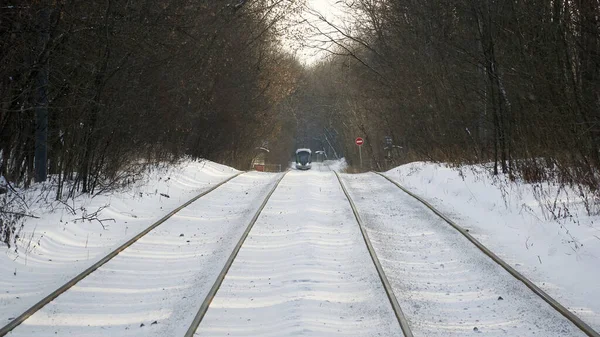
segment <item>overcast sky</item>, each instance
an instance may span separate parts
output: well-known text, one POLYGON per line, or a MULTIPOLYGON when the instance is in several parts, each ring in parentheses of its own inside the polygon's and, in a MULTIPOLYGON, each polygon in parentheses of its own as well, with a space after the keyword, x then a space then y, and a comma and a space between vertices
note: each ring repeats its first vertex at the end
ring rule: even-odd
MULTIPOLYGON (((316 17, 308 13, 304 13, 302 18, 307 20, 311 24, 304 23, 297 27, 296 34, 302 35, 305 39, 309 39, 308 43, 302 46, 293 38, 288 39, 283 43, 294 51, 301 61, 307 64, 311 64, 321 59, 327 55, 327 52, 318 49, 310 46, 316 44, 322 47, 327 47, 317 41, 326 39, 325 37, 313 35, 317 32, 309 26, 312 25, 325 32, 330 32, 331 28, 326 23, 322 22, 316 17)), ((335 5, 338 0, 306 0, 307 4, 309 8, 318 12, 322 15, 329 21, 340 26, 343 22, 344 15, 339 4, 335 5)))

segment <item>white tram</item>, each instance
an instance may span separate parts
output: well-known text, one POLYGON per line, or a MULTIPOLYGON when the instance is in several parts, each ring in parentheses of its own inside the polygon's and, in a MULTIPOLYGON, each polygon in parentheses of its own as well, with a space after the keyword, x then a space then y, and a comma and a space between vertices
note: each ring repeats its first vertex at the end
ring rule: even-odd
POLYGON ((296 150, 296 168, 302 170, 307 170, 311 168, 312 158, 311 159, 312 154, 311 150, 306 148, 301 148, 296 150))

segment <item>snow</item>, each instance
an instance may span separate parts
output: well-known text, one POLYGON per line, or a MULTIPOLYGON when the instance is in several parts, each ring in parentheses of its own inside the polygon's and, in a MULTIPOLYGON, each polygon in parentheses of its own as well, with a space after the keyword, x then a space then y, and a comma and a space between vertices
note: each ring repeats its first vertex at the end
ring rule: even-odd
POLYGON ((448 337, 471 335, 475 332, 481 332, 488 336, 585 336, 581 331, 547 304, 522 283, 514 278, 474 246, 465 238, 422 204, 383 178, 373 173, 342 176, 363 220, 374 247, 415 336, 448 337))
POLYGON ((338 160, 324 160, 323 165, 327 166, 330 170, 340 172, 346 171, 347 165, 345 158, 342 158, 338 160))
MULTIPOLYGON (((165 215, 201 192, 238 172, 226 166, 206 161, 186 161, 179 166, 168 170, 154 170, 148 173, 148 178, 129 189, 91 198, 85 195, 78 197, 67 205, 55 202, 48 203, 36 202, 27 212, 37 216, 41 219, 26 218, 16 252, 14 248, 0 247, 4 254, 0 254, 0 326, 4 325, 13 317, 17 316, 45 296, 100 259, 113 249, 137 234, 165 215), (96 221, 78 221, 84 213, 92 213, 102 208, 98 219, 115 219, 103 221, 106 230, 96 221)), ((42 192, 33 187, 25 196, 27 200, 36 200, 42 192)))
POLYGON ((296 150, 296 154, 303 152, 313 153, 312 152, 310 149, 306 148, 300 148, 296 150))
POLYGON ((333 172, 311 171, 292 171, 284 178, 268 203, 239 253, 197 332, 199 336, 351 336, 402 336, 401 331, 369 255, 350 207, 333 172))
POLYGON ((235 178, 182 210, 65 293, 39 311, 14 330, 9 336, 182 336, 245 228, 275 181, 276 174, 250 172, 235 178))
POLYGON ((588 216, 582 201, 573 190, 560 190, 555 186, 545 183, 541 187, 492 177, 481 167, 464 167, 460 170, 430 163, 416 162, 387 171, 386 175, 427 200, 437 208, 471 233, 479 241, 577 315, 596 330, 600 332, 600 288, 598 281, 600 277, 600 216, 588 216), (562 216, 557 219, 552 219, 552 213, 562 216))
MULTIPOLYGON (((198 336, 402 336, 401 331, 372 262, 355 219, 333 171, 344 171, 347 165, 345 160, 314 162, 311 171, 290 170, 275 191, 241 249, 198 330, 198 336)), ((249 172, 241 175, 191 204, 21 324, 9 336, 182 336, 244 230, 280 174, 249 172)), ((491 336, 582 336, 581 332, 424 206, 377 174, 342 175, 363 219, 373 245, 402 308, 416 336, 460 336, 481 333, 491 336)), ((557 220, 545 220, 551 209, 531 186, 494 179, 475 167, 460 171, 428 163, 412 163, 390 170, 385 174, 424 197, 465 228, 480 241, 595 328, 600 330, 600 289, 596 283, 600 276, 600 230, 595 228, 598 216, 587 216, 575 194, 558 194, 561 213, 568 209, 571 215, 557 220)), ((146 180, 129 189, 91 198, 81 195, 68 206, 58 203, 39 203, 27 211, 41 219, 27 218, 16 253, 13 247, 0 256, 0 326, 4 324, 112 250, 178 206, 239 171, 216 163, 187 161, 177 169, 150 172, 146 180), (103 223, 78 219, 99 210, 103 223)), ((549 184, 542 189, 546 197, 556 192, 549 184)))

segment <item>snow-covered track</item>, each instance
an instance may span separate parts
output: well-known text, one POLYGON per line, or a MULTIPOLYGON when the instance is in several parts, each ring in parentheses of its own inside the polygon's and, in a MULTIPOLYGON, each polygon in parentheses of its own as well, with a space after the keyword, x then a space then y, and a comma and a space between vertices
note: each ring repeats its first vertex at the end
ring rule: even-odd
POLYGON ((413 335, 406 318, 400 306, 382 266, 365 229, 361 218, 355 204, 347 190, 338 172, 334 171, 335 174, 350 205, 357 222, 360 228, 361 233, 370 255, 386 293, 388 300, 389 300, 399 324, 405 337, 413 337, 413 335))
POLYGON ((194 202, 235 178, 245 172, 239 172, 213 186, 209 189, 197 195, 185 203, 175 209, 129 240, 108 254, 100 260, 45 297, 20 315, 11 320, 9 323, 0 329, 0 337, 4 336, 14 329, 38 311, 71 288, 98 269, 153 230, 162 224, 174 215, 194 202))
POLYGON ((209 308, 209 307, 229 270, 250 232, 270 198, 277 188, 282 180, 289 171, 285 171, 279 178, 267 195, 249 223, 246 229, 239 240, 211 288, 200 307, 190 326, 184 336, 187 337, 192 337, 195 333, 209 308))
POLYGON ((366 336, 399 337, 403 335, 347 199, 334 172, 320 172, 316 170, 300 171, 292 170, 284 178, 270 199, 247 238, 194 336, 219 337, 291 337, 295 336, 318 337, 361 337, 366 336))
POLYGON ((572 312, 565 307, 515 269, 486 247, 469 233, 469 231, 459 225, 441 212, 423 198, 417 195, 404 187, 397 182, 383 174, 378 172, 374 172, 399 188, 411 197, 417 200, 466 238, 479 250, 504 269, 516 279, 520 281, 530 289, 534 293, 577 327, 589 337, 600 337, 600 333, 596 331, 572 312))

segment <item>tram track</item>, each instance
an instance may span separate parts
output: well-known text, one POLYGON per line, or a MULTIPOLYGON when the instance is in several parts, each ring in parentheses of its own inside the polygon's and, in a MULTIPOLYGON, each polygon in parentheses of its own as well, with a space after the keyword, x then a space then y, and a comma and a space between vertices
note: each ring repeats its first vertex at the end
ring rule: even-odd
MULTIPOLYGON (((103 274, 111 279, 115 279, 115 282, 111 281, 110 284, 106 284, 106 290, 95 294, 101 294, 106 291, 117 291, 118 293, 122 292, 126 289, 121 286, 122 282, 117 282, 119 278, 124 280, 131 279, 136 279, 136 272, 132 270, 133 274, 129 272, 121 277, 116 277, 111 276, 115 271, 120 270, 126 273, 127 269, 122 268, 127 266, 123 265, 124 261, 118 262, 115 265, 115 257, 120 256, 121 252, 128 256, 129 261, 136 261, 136 257, 141 253, 145 255, 154 253, 152 250, 147 250, 143 246, 149 244, 147 243, 143 244, 140 248, 140 243, 142 238, 146 241, 150 240, 149 243, 153 243, 156 239, 149 238, 151 239, 146 238, 149 233, 153 233, 153 236, 160 235, 160 231, 164 232, 164 228, 162 231, 159 226, 178 213, 184 210, 188 214, 194 214, 195 212, 190 213, 187 209, 193 204, 195 209, 198 209, 198 205, 204 205, 202 204, 198 204, 194 202, 212 192, 218 189, 219 187, 228 186, 227 190, 246 190, 244 198, 247 199, 252 200, 252 194, 260 193, 259 192, 263 184, 250 183, 257 178, 252 178, 245 175, 241 176, 246 172, 240 172, 220 182, 214 186, 207 190, 199 194, 174 210, 169 213, 159 220, 151 225, 143 231, 138 234, 132 238, 122 245, 115 249, 100 260, 82 272, 72 279, 37 303, 5 326, 0 330, 0 336, 4 336, 8 334, 12 331, 16 331, 19 330, 18 336, 22 335, 23 333, 20 328, 16 330, 13 330, 28 319, 35 315, 36 319, 36 322, 39 322, 40 320, 48 322, 47 315, 53 312, 61 312, 61 309, 43 309, 49 313, 45 314, 40 318, 36 313, 40 312, 40 310, 52 303, 54 308, 56 307, 55 300, 62 300, 63 305, 65 301, 68 302, 73 303, 73 299, 66 300, 60 295, 67 295, 71 293, 70 289, 71 289, 77 285, 78 290, 75 293, 79 292, 81 294, 82 290, 89 289, 99 289, 94 285, 99 283, 102 284, 102 277, 100 277, 100 281, 98 280, 91 282, 87 279, 101 271, 104 270, 103 274), (129 252, 134 244, 138 248, 132 252, 129 252), (235 178, 239 178, 232 183, 235 185, 231 186, 228 183, 235 179, 235 178), (87 283, 87 285, 83 285, 83 289, 78 283, 87 283), (120 288, 112 288, 112 283, 113 285, 120 288), (107 269, 107 265, 113 265, 107 269), (249 195, 247 194, 251 191, 254 191, 249 195), (234 186, 240 186, 235 188, 234 186)), ((44 329, 43 326, 48 323, 34 323, 34 327, 37 324, 43 324, 35 331, 39 332, 29 332, 24 334, 27 335, 36 334, 45 331, 42 335, 54 330, 51 326, 54 326, 55 322, 51 325, 47 325, 44 329)), ((268 184, 273 186, 270 191, 271 194, 275 187, 283 177, 282 175, 274 179, 262 176, 261 180, 268 184)), ((80 324, 83 323, 84 325, 88 322, 87 326, 97 324, 90 321, 86 322, 76 322, 82 319, 81 317, 86 317, 79 315, 75 314, 71 319, 74 320, 73 325, 74 327, 79 326, 84 326, 80 324)), ((224 238, 222 234, 217 233, 216 241, 210 246, 220 245, 219 242, 224 238), (221 239, 219 239, 218 235, 221 235, 221 239)), ((192 219, 186 214, 176 216, 183 221, 188 222, 192 219)), ((164 279, 157 278, 155 287, 160 287, 161 281, 164 285, 164 282, 171 278, 164 279)), ((169 254, 164 256, 164 261, 168 261, 173 258, 170 256, 177 257, 171 253, 167 253, 169 254)), ((184 253, 184 256, 189 256, 191 257, 200 255, 196 249, 196 253, 192 255, 189 253, 184 253)), ((89 297, 95 297, 93 292, 91 295, 85 295, 89 291, 84 291, 84 295, 89 299, 83 301, 90 301, 89 297)), ((156 269, 150 266, 151 270, 145 267, 139 271, 146 270, 147 272, 154 273, 151 269, 156 269)), ((205 205, 210 208, 210 207, 215 208, 215 206, 220 208, 222 206, 217 205, 213 205, 211 202, 211 205, 205 205)), ((231 210, 227 211, 227 207, 223 211, 219 210, 220 213, 227 212, 231 215, 231 210)), ((64 319, 61 323, 57 323, 61 320, 59 319, 56 324, 63 326, 65 325, 64 319)), ((194 246, 190 246, 188 239, 188 252, 190 248, 194 251, 194 246)), ((219 194, 227 194, 224 190, 219 189, 219 194)), ((115 303, 114 309, 118 308, 120 304, 115 303)), ((150 276, 154 274, 146 274, 151 277, 153 277, 150 279, 154 281, 155 277, 150 276)), ((110 314, 106 317, 114 317, 114 314, 110 314)), ((252 221, 254 221, 258 213, 256 213, 252 221)), ((133 293, 138 293, 139 291, 135 291, 133 287, 133 293)), ((81 332, 76 330, 75 335, 81 332)), ((179 230, 175 233, 179 236, 179 230)), ((168 248, 172 244, 168 244, 166 247, 168 248)), ((123 257, 121 257, 117 260, 123 260, 123 257)), ((216 259, 210 258, 208 260, 214 260, 216 259)), ((228 225, 229 228, 234 228, 230 226, 232 225, 228 225)), ((249 206, 253 209, 255 206, 249 206)), ((179 242, 185 242, 180 239, 179 242)), ((210 247, 206 249, 215 249, 210 247)), ((94 278, 98 279, 98 275, 94 278)), ((91 320, 93 316, 89 316, 91 320)), ((134 302, 131 304, 135 306, 134 302)), ((244 193, 240 194, 244 196, 244 193)), ((220 200, 223 200, 222 196, 220 200)), ((215 220, 219 220, 216 217, 215 220)), ((164 291, 167 288, 163 288, 164 291)), ((152 302, 156 302, 153 299, 152 302)), ((68 317, 67 320, 71 320, 68 317)), ((53 318, 51 322, 54 322, 53 318)), ((110 321, 107 323, 110 325, 110 321)), ((31 324, 27 325, 31 327, 31 324)), ((183 298, 186 299, 185 295, 183 298)), ((58 332, 53 332, 56 334, 58 332)), ((247 232, 244 233, 247 235, 247 232)), ((68 333, 72 334, 73 332, 68 333)), ((173 226, 171 225, 169 228, 173 226)), ((186 257, 186 259, 190 259, 186 257)), ((14 334, 10 334, 11 336, 14 334)))
POLYGON ((352 194, 360 199, 359 207, 352 206, 368 217, 365 223, 366 231, 374 235, 375 251, 384 258, 383 269, 392 274, 392 288, 401 293, 400 301, 414 335, 441 336, 460 336, 483 331, 493 335, 509 334, 522 336, 537 335, 552 336, 573 336, 584 335, 592 337, 600 336, 596 331, 480 243, 466 230, 455 223, 422 198, 409 191, 383 174, 376 173, 386 180, 379 182, 367 175, 343 177, 350 183, 352 192, 347 194, 350 201, 352 194), (390 182, 400 192, 415 201, 411 202, 394 195, 390 187, 383 185, 390 182), (449 229, 440 228, 433 216, 450 225, 449 229), (482 256, 468 252, 474 245, 482 256), (420 203, 426 211, 419 211, 412 203, 420 203), (464 244, 455 236, 467 238, 464 244), (460 308, 464 309, 467 315, 458 313, 460 308), (509 272, 504 277, 498 270, 509 272), (425 307, 427 315, 422 314, 425 307), (487 279, 488 284, 482 283, 487 279))
POLYGON ((218 293, 210 294, 197 316, 206 318, 192 326, 185 336, 290 336, 294 335, 329 336, 412 336, 389 284, 365 233, 360 228, 360 216, 352 210, 352 202, 344 192, 344 186, 335 172, 319 173, 315 172, 294 172, 277 191, 275 196, 266 206, 265 212, 252 232, 222 283, 219 279, 213 288, 221 288, 218 293), (297 200, 305 200, 304 204, 297 204, 297 200), (289 209, 290 203, 298 206, 289 209))
POLYGON ((16 317, 0 329, 0 337, 3 337, 30 317, 46 305, 71 288, 79 282, 114 258, 120 253, 132 245, 147 234, 162 224, 174 215, 197 200, 244 173, 245 172, 239 172, 213 186, 192 198, 163 217, 129 240, 112 251, 97 262, 92 265, 57 289, 36 303, 20 315, 16 317))
MULTIPOLYGON (((337 254, 340 260, 357 264, 357 259, 367 260, 365 253, 360 253, 365 247, 378 278, 378 284, 373 283, 375 277, 373 272, 371 287, 366 293, 369 303, 361 304, 363 309, 356 308, 351 310, 360 312, 368 308, 375 316, 367 320, 376 326, 385 322, 385 327, 378 330, 365 330, 361 334, 356 331, 348 330, 348 326, 344 326, 343 317, 339 317, 342 321, 334 323, 331 319, 323 319, 330 324, 337 328, 337 334, 333 334, 332 330, 323 330, 328 331, 327 335, 361 335, 368 331, 383 331, 385 336, 397 336, 400 331, 393 332, 394 324, 391 323, 395 318, 404 337, 427 335, 428 336, 460 336, 466 333, 479 332, 481 328, 489 325, 493 336, 495 331, 503 331, 505 334, 508 330, 503 327, 510 322, 510 324, 520 324, 516 316, 508 316, 507 322, 504 322, 495 315, 503 315, 500 309, 493 309, 493 319, 489 317, 482 317, 480 327, 465 329, 461 326, 454 327, 455 322, 443 322, 424 321, 419 310, 422 307, 423 301, 415 304, 414 295, 409 294, 426 282, 429 285, 430 281, 435 284, 436 280, 422 278, 432 273, 440 274, 442 278, 444 273, 449 273, 448 278, 464 275, 464 271, 459 268, 464 268, 464 264, 473 264, 473 260, 479 267, 482 258, 469 258, 459 263, 463 263, 462 267, 455 266, 453 262, 446 262, 446 270, 438 271, 438 267, 431 268, 431 261, 427 261, 430 252, 423 246, 423 242, 437 242, 439 246, 444 238, 420 238, 426 234, 416 236, 407 232, 394 234, 393 231, 398 227, 383 226, 382 228, 373 228, 371 222, 377 221, 377 213, 386 213, 376 210, 379 205, 385 205, 384 201, 379 203, 375 202, 375 207, 361 216, 361 207, 353 199, 353 193, 356 193, 356 186, 366 186, 364 192, 374 194, 383 201, 387 197, 387 194, 376 188, 386 188, 386 191, 392 191, 383 185, 383 182, 373 185, 363 183, 353 186, 351 178, 344 178, 337 172, 333 173, 350 208, 351 212, 342 209, 348 208, 339 206, 339 197, 333 197, 336 187, 328 185, 332 182, 324 176, 320 178, 326 191, 324 195, 321 195, 321 185, 317 185, 320 197, 327 196, 325 199, 336 198, 337 206, 334 206, 333 215, 337 210, 343 210, 343 217, 337 216, 332 224, 343 219, 347 222, 350 215, 360 230, 360 236, 364 245, 363 247, 356 246, 359 241, 344 236, 351 232, 351 225, 345 225, 342 223, 342 227, 336 227, 335 231, 331 231, 331 227, 321 225, 307 225, 301 221, 314 221, 312 215, 307 218, 301 218, 296 233, 291 235, 297 239, 290 242, 276 242, 269 238, 286 238, 289 236, 284 230, 284 228, 277 228, 281 222, 270 223, 262 217, 265 208, 269 208, 267 219, 274 221, 273 219, 278 217, 275 214, 283 212, 278 212, 277 204, 287 203, 282 197, 292 190, 289 181, 285 190, 280 192, 274 206, 270 203, 271 198, 276 191, 278 191, 280 184, 288 172, 287 171, 271 181, 271 185, 258 208, 251 208, 253 213, 248 213, 248 215, 253 214, 252 218, 247 222, 240 236, 241 226, 236 236, 231 238, 231 240, 238 240, 232 250, 228 251, 228 257, 224 264, 219 264, 214 267, 223 266, 216 276, 210 276, 211 283, 205 282, 204 288, 212 284, 206 295, 202 295, 202 299, 194 299, 192 303, 201 303, 190 324, 189 319, 176 320, 183 325, 180 330, 183 331, 187 327, 184 337, 191 337, 199 334, 212 336, 215 331, 224 332, 224 327, 237 331, 241 336, 264 335, 260 333, 257 334, 258 329, 253 331, 251 329, 257 329, 260 323, 247 323, 245 318, 243 320, 244 325, 238 327, 225 325, 219 327, 214 318, 223 314, 224 304, 231 300, 231 291, 234 291, 235 296, 244 297, 244 292, 239 293, 240 285, 234 283, 242 277, 243 279, 253 279, 253 288, 261 284, 271 290, 266 293, 269 297, 262 302, 273 303, 273 297, 281 297, 276 291, 273 295, 271 281, 279 282, 281 289, 283 287, 286 292, 295 292, 302 288, 304 292, 321 294, 323 299, 336 294, 327 294, 327 284, 338 284, 337 288, 340 288, 340 285, 350 286, 350 290, 366 279, 369 272, 365 271, 371 267, 357 265, 345 265, 333 257, 337 254), (251 262, 258 267, 264 268, 272 263, 273 267, 286 264, 288 258, 282 258, 288 254, 298 260, 297 266, 301 266, 299 272, 304 270, 307 274, 302 276, 303 279, 299 280, 288 274, 290 270, 285 268, 274 273, 275 269, 263 270, 257 275, 242 272, 245 270, 251 270, 249 266, 241 267, 251 262), (238 264, 237 270, 229 286, 229 298, 226 293, 216 308, 211 306, 223 284, 229 279, 229 274, 234 262, 238 264), (327 268, 338 266, 351 276, 350 280, 335 281, 325 274, 319 274, 331 270, 327 268), (418 251, 423 257, 423 261, 417 263, 421 269, 415 271, 414 263, 401 260, 402 254, 414 254, 418 251), (374 296, 374 294, 383 291, 386 294, 380 298, 386 298, 390 308, 382 311, 381 306, 382 300, 379 300, 379 307, 374 306, 372 302, 377 302, 380 295, 374 296), (261 219, 261 228, 258 233, 253 232, 253 241, 248 248, 245 244, 255 225, 261 219), (210 311, 209 308, 217 311, 213 312, 211 324, 201 326, 210 311), (241 250, 246 249, 246 255, 241 261, 236 260, 241 250), (413 265, 412 269, 399 268, 398 264, 406 265, 408 263, 413 265), (403 242, 409 246, 406 247, 400 242, 400 244, 396 241, 398 238, 408 238, 403 242), (352 247, 348 247, 349 250, 339 251, 342 246, 351 243, 352 247), (313 255, 308 247, 303 247, 306 243, 317 251, 313 255), (427 329, 439 329, 436 334, 427 333, 427 329), (275 253, 275 258, 268 258, 264 260, 259 257, 268 257, 275 253), (399 246, 391 249, 392 246, 384 244, 388 240, 388 243, 393 243, 393 246, 399 246), (277 258, 276 252, 286 252, 277 258), (403 288, 403 283, 409 282, 408 288, 403 288), (342 256, 352 251, 352 256, 342 256), (355 274, 362 269, 362 276, 355 274), (420 242, 418 246, 411 238, 420 242), (396 293, 399 291, 401 296, 397 298, 396 293), (316 238, 322 242, 312 242, 316 238), (381 322, 378 324, 372 323, 378 320, 381 322), (409 284, 412 277, 414 284, 409 284), (341 328, 344 327, 347 331, 345 333, 341 328), (266 276, 268 276, 268 286, 266 282, 266 276), (325 237, 325 230, 329 231, 325 237), (394 315, 386 313, 388 310, 394 315), (279 233, 272 232, 277 229, 279 233), (341 230, 344 235, 339 235, 341 230), (271 241, 261 241, 261 240, 271 240, 271 241), (267 251, 273 249, 273 252, 267 251), (334 234, 336 230, 338 234, 334 234)), ((453 229, 447 229, 446 232, 453 230, 463 236, 482 253, 497 265, 509 273, 512 277, 525 285, 536 296, 524 297, 518 301, 525 302, 532 300, 532 298, 540 299, 569 321, 572 324, 584 334, 590 337, 600 337, 600 335, 588 325, 484 246, 466 230, 455 223, 422 198, 407 190, 399 184, 381 173, 376 173, 411 198, 425 206, 453 229)), ((201 193, 171 212, 122 245, 20 315, 0 330, 0 337, 6 335, 38 311, 94 272, 177 213, 189 206, 190 204, 233 179, 240 176, 243 171, 221 182, 208 190, 201 193)), ((316 328, 316 323, 322 320, 319 317, 320 309, 306 299, 314 297, 315 295, 293 295, 298 297, 291 302, 302 307, 292 310, 292 314, 288 313, 287 315, 293 322, 278 325, 281 329, 289 329, 289 334, 298 334, 297 328, 316 328), (304 307, 313 308, 314 312, 310 312, 309 317, 298 316, 298 312, 306 311, 304 307)), ((478 285, 477 290, 472 289, 477 284, 472 282, 480 282, 480 280, 469 276, 464 281, 467 284, 459 285, 460 290, 458 290, 456 280, 442 279, 438 285, 440 289, 455 289, 457 293, 462 292, 474 298, 471 300, 480 303, 477 306, 479 308, 483 305, 489 309, 491 300, 489 298, 484 301, 480 297, 492 297, 497 289, 493 288, 487 289, 482 284, 482 289, 478 285), (465 290, 465 287, 468 287, 468 290, 465 290)), ((247 304, 235 304, 239 307, 247 307, 249 311, 257 310, 248 317, 253 317, 253 319, 262 314, 261 310, 272 307, 272 304, 261 303, 260 297, 252 305, 247 304)), ((451 251, 453 244, 445 248, 439 248, 440 252, 436 252, 438 248, 435 243, 429 248, 435 260, 435 254, 449 258, 449 261, 454 261, 449 257, 456 256, 451 251)), ((509 293, 514 290, 515 297, 523 296, 523 290, 515 286, 506 286, 509 282, 502 278, 499 288, 505 289, 503 294, 509 293)), ((321 202, 315 196, 312 196, 315 200, 304 207, 312 213, 323 213, 324 209, 312 209, 321 202)), ((564 324, 556 323, 551 331, 561 331, 565 333, 564 335, 575 336, 564 324)), ((533 318, 528 318, 524 320, 523 326, 537 326, 538 322, 533 318)), ((534 304, 523 307, 522 303, 517 305, 519 313, 528 310, 529 307, 537 307, 539 304, 534 304)), ((431 287, 428 286, 419 291, 419 294, 431 292, 431 287)), ((449 308, 440 308, 439 312, 444 313, 444 310, 456 310, 456 306, 449 308)), ((484 266, 485 272, 490 272, 494 275, 498 272, 484 266)), ((302 181, 298 180, 304 173, 298 173, 293 181, 302 181)), ((394 214, 388 214, 391 222, 398 221, 394 219, 394 214)), ((347 295, 353 293, 347 290, 337 290, 347 295)), ((539 323, 550 322, 553 318, 544 316, 546 320, 539 323)), ((231 324, 226 317, 221 318, 222 322, 231 324)), ((389 200, 387 206, 399 200, 389 200)), ((363 300, 353 300, 355 306, 363 300)), ((271 331, 269 335, 277 335, 278 331, 271 331)), ((412 211, 414 214, 418 214, 419 211, 413 208, 412 211)), ((280 217, 281 219, 287 219, 285 214, 280 217)), ((275 306, 265 312, 275 310, 275 306)), ((429 313, 433 318, 437 313, 429 313)), ((416 215, 410 216, 409 219, 414 219, 416 215)), ((233 241, 227 246, 230 247, 233 245, 233 241)), ((163 330, 160 335, 168 332, 163 330)), ((444 264, 441 264, 441 269, 444 269, 444 264)), ((361 322, 363 317, 355 322, 361 322)), ((308 194, 304 197, 312 198, 308 194)), ((353 313, 346 313, 352 317, 353 313)), ((256 290, 251 291, 256 295, 256 290)), ((241 312, 236 311, 236 316, 241 312)), ((358 201, 364 204, 364 200, 358 201)), ((429 215, 423 218, 429 219, 429 215)), ((250 301, 253 301, 255 298, 251 298, 250 301)), ((462 303, 459 305, 468 306, 462 303)), ((231 307, 232 310, 238 307, 231 307)), ((310 331, 310 330, 300 330, 300 331, 310 331)), ((295 228, 292 226, 286 228, 295 228)), ((451 290, 446 293, 447 296, 451 290)), ((406 206, 406 207, 414 207, 414 206, 406 206)), ((285 312, 282 316, 286 316, 285 312)))
POLYGON ((545 302, 570 321, 589 337, 600 337, 600 333, 596 332, 595 330, 547 293, 507 263, 476 239, 464 228, 453 221, 437 209, 430 203, 421 197, 410 191, 400 184, 387 176, 379 172, 374 172, 396 186, 404 192, 424 205, 453 228, 455 229, 466 238, 476 247, 515 278, 523 283, 545 302))
POLYGON ((348 201, 352 209, 353 214, 360 229, 361 233, 379 277, 385 290, 388 299, 393 309, 398 322, 405 337, 414 337, 406 318, 395 295, 393 290, 370 240, 357 208, 346 188, 338 172, 334 171, 335 174, 348 201))
POLYGON ((192 337, 195 333, 207 312, 214 298, 233 263, 246 239, 272 195, 273 194, 288 171, 286 171, 279 177, 255 213, 226 262, 210 290, 206 296, 192 322, 185 334, 184 337, 192 337))
POLYGON ((545 302, 570 321, 589 337, 600 337, 599 333, 573 313, 519 272, 485 246, 469 233, 469 231, 459 225, 441 212, 423 198, 412 192, 384 174, 378 172, 374 172, 396 186, 405 193, 421 203, 457 231, 474 245, 479 250, 500 266, 516 279, 524 284, 534 293, 545 302))

